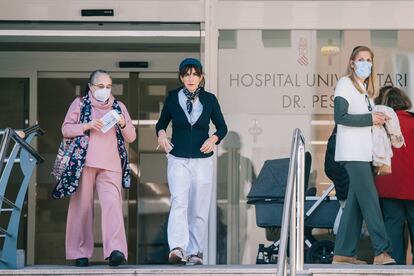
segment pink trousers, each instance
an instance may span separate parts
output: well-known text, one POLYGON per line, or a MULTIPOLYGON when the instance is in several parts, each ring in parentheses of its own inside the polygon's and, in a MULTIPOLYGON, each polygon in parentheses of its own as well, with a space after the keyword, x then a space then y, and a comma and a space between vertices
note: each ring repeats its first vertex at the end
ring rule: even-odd
POLYGON ((121 184, 122 176, 120 172, 116 172, 90 167, 84 167, 77 190, 70 198, 67 220, 66 235, 66 259, 88 258, 92 257, 94 248, 93 225, 94 190, 96 189, 100 202, 102 215, 102 231, 104 255, 105 258, 109 257, 112 251, 117 250, 123 253, 127 259, 127 245, 122 210, 121 184))

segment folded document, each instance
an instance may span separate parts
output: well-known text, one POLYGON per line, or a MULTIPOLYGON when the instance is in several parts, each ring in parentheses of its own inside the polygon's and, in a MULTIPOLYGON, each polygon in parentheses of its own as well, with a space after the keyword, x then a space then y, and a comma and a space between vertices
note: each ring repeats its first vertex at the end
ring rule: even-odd
POLYGON ((102 132, 105 133, 110 129, 119 121, 120 117, 120 115, 114 110, 112 110, 104 115, 101 119, 103 123, 103 127, 101 129, 102 132))

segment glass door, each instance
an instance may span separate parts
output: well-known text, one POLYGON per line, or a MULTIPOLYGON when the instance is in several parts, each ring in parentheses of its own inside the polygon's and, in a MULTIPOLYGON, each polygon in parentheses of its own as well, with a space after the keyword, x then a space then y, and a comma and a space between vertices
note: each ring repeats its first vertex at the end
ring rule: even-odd
MULTIPOLYGON (((133 186, 127 191, 123 189, 123 207, 125 227, 127 232, 129 259, 129 264, 161 264, 166 263, 169 250, 167 241, 166 230, 169 208, 169 194, 166 174, 167 166, 165 155, 161 150, 156 150, 157 142, 155 131, 155 124, 158 119, 161 108, 168 91, 179 86, 177 75, 169 73, 111 73, 113 80, 113 93, 115 97, 126 105, 137 131, 137 140, 128 147, 133 186)), ((37 183, 37 196, 35 264, 60 264, 65 263, 64 245, 68 199, 56 200, 51 199, 50 194, 55 184, 54 180, 50 174, 62 136, 61 131, 61 126, 66 113, 69 106, 76 96, 82 95, 90 72, 67 73, 53 72, 45 72, 38 75, 38 117, 39 123, 46 132, 39 141, 38 146, 39 151, 46 160, 44 164, 38 166, 37 183)), ((95 250, 91 262, 100 263, 103 259, 99 200, 95 197, 95 219, 94 224, 95 250)))
MULTIPOLYGON (((36 196, 37 204, 36 219, 35 264, 61 264, 65 262, 65 248, 64 243, 65 239, 66 219, 69 199, 55 200, 51 198, 51 192, 55 185, 55 181, 50 173, 54 162, 59 144, 62 138, 61 127, 68 108, 76 96, 83 96, 90 72, 69 73, 53 72, 43 72, 38 74, 38 123, 46 131, 38 143, 38 150, 45 159, 44 163, 38 166, 36 196)), ((124 103, 130 110, 131 100, 129 86, 129 73, 111 73, 113 80, 113 87, 112 92, 116 98, 124 103)), ((99 200, 95 195, 95 211, 94 230, 95 246, 94 255, 90 261, 97 263, 103 261, 102 250, 101 217, 99 200)), ((130 191, 123 190, 123 200, 125 224, 128 230, 130 222, 128 210, 129 198, 134 189, 130 191)), ((137 147, 132 144, 129 149, 130 160, 132 164, 136 163, 136 154, 133 149, 137 147)), ((132 183, 137 183, 136 174, 132 173, 132 183)), ((127 239, 134 239, 129 234, 127 239)), ((133 246, 130 250, 134 256, 133 246)))
MULTIPOLYGON (((27 77, 4 77, 0 76, 0 85, 1 89, 0 98, 0 139, 2 138, 5 128, 22 129, 28 126, 29 120, 29 93, 30 79, 27 77)), ((16 197, 19 190, 21 182, 23 178, 22 173, 18 166, 15 165, 8 181, 6 190, 5 197, 13 201, 16 197)), ((26 197, 21 217, 19 228, 17 248, 27 250, 27 230, 28 220, 27 197, 26 197)), ((3 229, 7 229, 9 218, 7 212, 2 214, 0 221, 0 225, 3 229)), ((4 239, 0 239, 1 247, 4 239)))
POLYGON ((0 77, 0 87, 2 88, 2 92, 0 94, 0 130, 8 127, 16 129, 20 129, 26 127, 29 121, 29 78, 6 78, 0 77))
POLYGON ((177 74, 173 73, 141 73, 137 83, 138 95, 139 95, 136 121, 138 132, 138 155, 139 177, 138 188, 136 197, 138 202, 137 211, 137 247, 138 249, 137 264, 167 264, 169 249, 167 239, 167 225, 170 206, 170 197, 167 180, 167 163, 165 155, 160 149, 156 151, 157 145, 157 140, 155 132, 155 125, 159 117, 165 98, 170 90, 178 87, 179 85, 177 74))
MULTIPOLYGON (((138 138, 135 142, 129 145, 129 155, 132 171, 132 189, 123 192, 123 208, 128 241, 130 264, 164 263, 168 252, 165 230, 169 207, 169 197, 166 179, 166 161, 162 152, 155 150, 156 143, 154 126, 167 91, 178 85, 176 72, 172 75, 161 72, 175 72, 178 64, 186 56, 200 56, 200 41, 203 34, 198 23, 153 23, 131 22, 124 23, 114 22, 80 22, 74 23, 42 22, 30 24, 16 22, 0 24, 3 30, 20 30, 28 33, 32 30, 46 34, 53 30, 59 30, 61 34, 57 36, 21 36, 14 32, 14 35, 0 37, 3 43, 0 52, 1 58, 9 65, 5 73, 0 73, 0 77, 15 71, 27 70, 32 75, 26 80, 27 90, 30 83, 30 123, 38 121, 46 133, 38 142, 38 149, 46 161, 37 167, 33 181, 38 183, 29 187, 29 228, 27 241, 29 250, 28 260, 30 264, 65 264, 64 245, 68 199, 52 200, 50 195, 55 184, 50 172, 62 137, 61 125, 68 108, 75 97, 81 95, 86 84, 91 68, 95 64, 110 71, 114 81, 114 95, 126 105, 137 128, 138 138), (120 66, 120 61, 136 61, 148 61, 148 68, 134 68, 128 69, 120 66), (115 33, 122 30, 126 36, 120 37, 115 33), (81 34, 88 31, 88 38, 81 34)), ((2 86, 0 128, 5 125, 23 129, 27 112, 15 106, 21 106, 22 96, 17 93, 19 81, 8 79, 9 83, 0 82, 2 86), (5 92, 3 88, 9 86, 15 89, 5 92)), ((91 262, 102 262, 102 249, 99 203, 96 199, 95 254, 91 262)), ((24 98, 24 105, 28 107, 28 99, 24 98)))

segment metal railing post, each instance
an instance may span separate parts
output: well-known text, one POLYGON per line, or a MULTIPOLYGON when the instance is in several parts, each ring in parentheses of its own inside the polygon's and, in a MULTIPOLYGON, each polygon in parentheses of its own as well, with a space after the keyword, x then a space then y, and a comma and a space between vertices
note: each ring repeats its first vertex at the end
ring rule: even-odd
POLYGON ((290 213, 291 211, 290 220, 290 237, 289 241, 290 245, 290 256, 289 261, 290 267, 290 271, 289 275, 292 276, 296 276, 296 267, 297 265, 296 260, 298 260, 297 255, 297 241, 296 237, 297 219, 296 221, 297 215, 297 204, 296 200, 297 192, 297 186, 295 185, 297 181, 296 179, 296 175, 294 176, 295 180, 293 182, 293 187, 291 208, 290 213))
POLYGON ((9 145, 10 139, 10 129, 6 129, 3 134, 3 135, 0 146, 0 161, 1 159, 0 166, 0 176, 2 172, 3 170, 4 164, 3 160, 5 159, 6 153, 9 145))
POLYGON ((296 215, 297 222, 296 227, 296 269, 299 271, 303 271, 304 257, 304 199, 305 189, 304 184, 305 162, 305 149, 303 143, 299 143, 297 163, 296 186, 296 210, 297 214, 296 215))
POLYGON ((305 153, 305 142, 302 133, 299 129, 295 129, 292 142, 288 176, 285 194, 280 238, 281 242, 279 247, 278 266, 277 275, 282 276, 287 275, 287 247, 288 239, 290 242, 290 276, 296 276, 296 270, 303 271, 304 257, 303 259, 304 249, 304 191, 305 153), (289 228, 290 230, 290 241, 289 238, 289 228))

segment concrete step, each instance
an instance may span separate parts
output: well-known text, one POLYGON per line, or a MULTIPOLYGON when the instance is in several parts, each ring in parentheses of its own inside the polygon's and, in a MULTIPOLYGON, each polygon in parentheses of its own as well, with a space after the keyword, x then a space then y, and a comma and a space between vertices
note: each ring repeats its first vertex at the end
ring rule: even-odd
MULTIPOLYGON (((275 276, 277 271, 276 265, 229 265, 181 266, 159 265, 124 265, 117 268, 111 268, 105 265, 95 265, 85 268, 79 268, 70 266, 35 265, 37 266, 27 266, 21 269, 13 270, 0 270, 0 275, 42 275, 75 276, 113 275, 130 276, 151 276, 158 275, 165 276, 169 275, 196 276, 205 276, 210 275, 221 276, 275 276)), ((380 276, 384 275, 407 276, 414 276, 414 266, 384 266, 362 265, 305 265, 305 270, 296 274, 299 276, 332 276, 336 275, 363 276, 380 276)))
POLYGON ((306 272, 310 275, 315 276, 332 276, 336 275, 357 276, 378 276, 382 275, 409 276, 414 276, 414 266, 410 265, 401 265, 385 266, 363 265, 305 265, 306 272))
POLYGON ((117 268, 110 268, 109 266, 101 265, 96 265, 85 268, 80 268, 68 266, 35 265, 37 266, 28 266, 22 269, 16 270, 0 270, 0 275, 42 275, 77 276, 112 275, 118 275, 127 276, 131 275, 149 276, 160 275, 165 276, 169 275, 196 276, 219 275, 232 276, 276 276, 276 265, 262 265, 258 266, 252 265, 216 265, 212 266, 208 265, 200 266, 182 266, 160 265, 123 265, 117 268))

